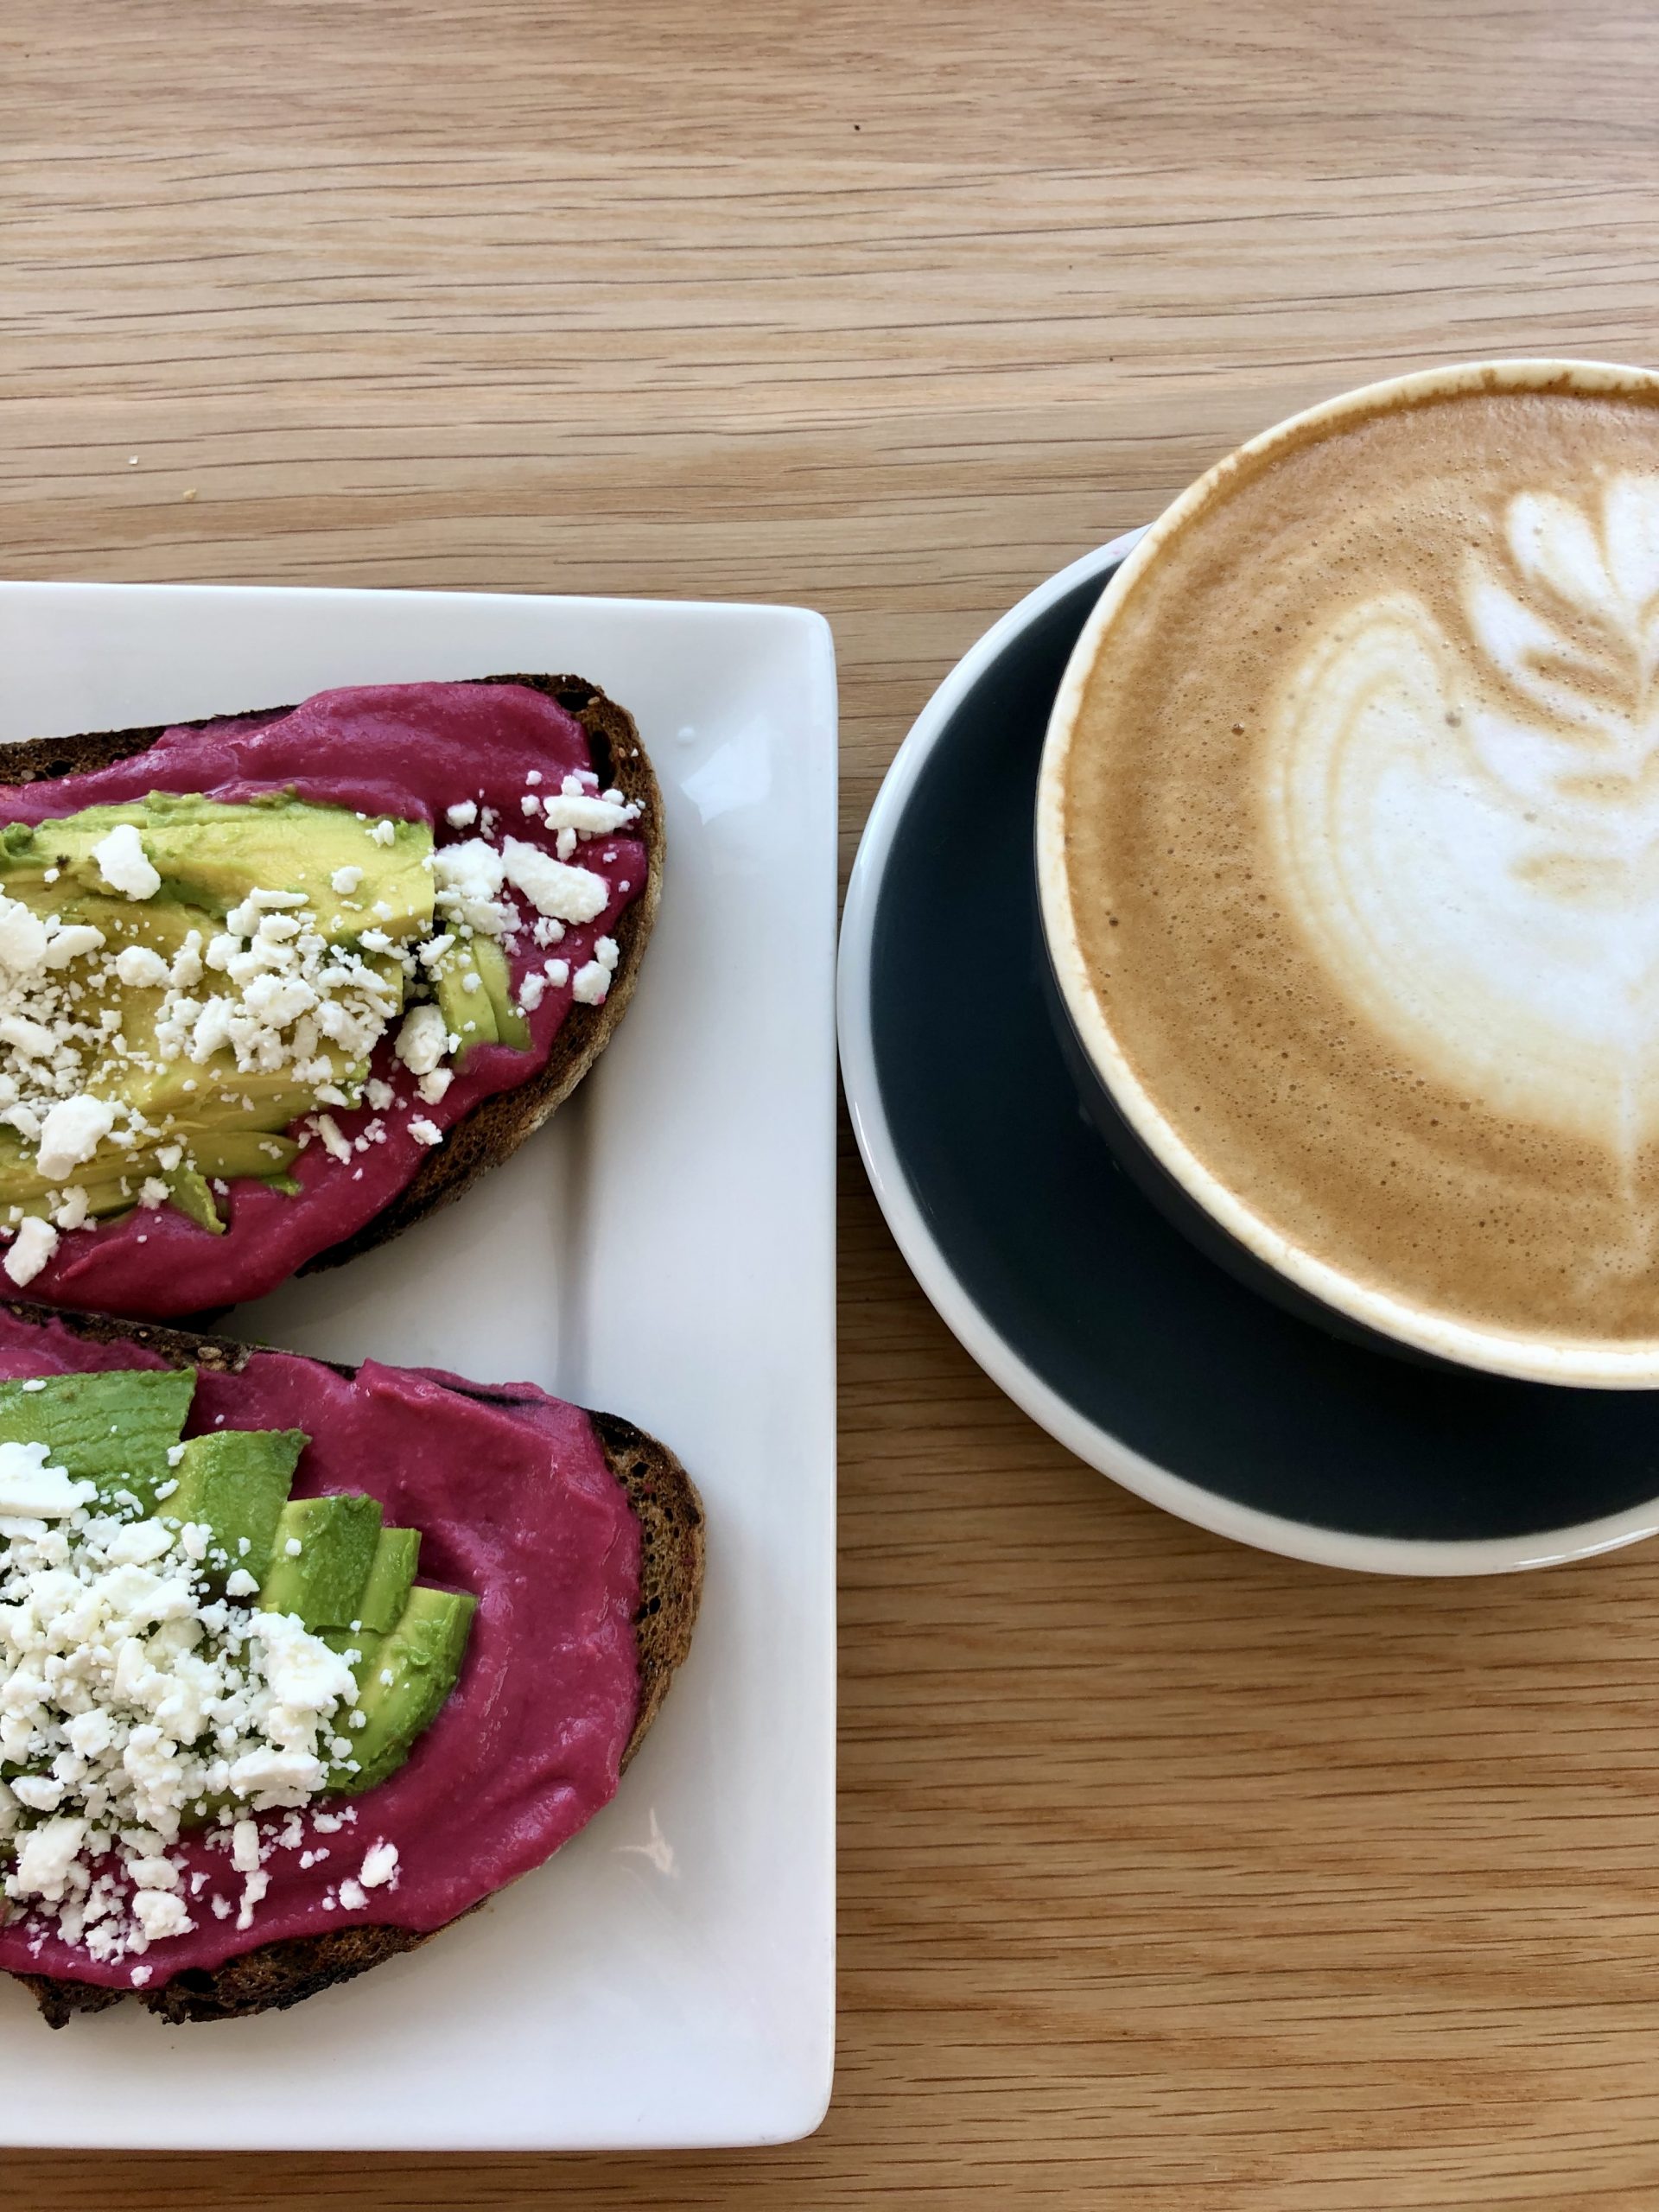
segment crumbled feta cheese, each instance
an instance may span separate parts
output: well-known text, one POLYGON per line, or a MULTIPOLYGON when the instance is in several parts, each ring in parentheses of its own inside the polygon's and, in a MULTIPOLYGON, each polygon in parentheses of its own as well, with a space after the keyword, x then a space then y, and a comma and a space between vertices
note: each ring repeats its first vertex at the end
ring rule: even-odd
POLYGON ((532 972, 524 978, 519 989, 519 1006, 526 1012, 535 1011, 539 1006, 548 983, 544 976, 532 972))
POLYGON ((0 895, 0 968, 19 974, 39 969, 43 963, 47 942, 46 926, 25 903, 0 895))
POLYGON ((448 1046, 443 1016, 435 1004, 425 1003, 412 1007, 404 1020, 394 1046, 395 1056, 415 1075, 425 1075, 435 1069, 448 1046))
POLYGON ((372 1109, 378 1112, 384 1112, 391 1107, 396 1096, 391 1085, 378 1078, 371 1078, 365 1087, 365 1095, 372 1109))
POLYGON ((624 826, 638 811, 638 808, 617 804, 603 798, 563 794, 546 799, 543 815, 550 827, 574 830, 582 838, 613 834, 624 826))
POLYGON ((450 826, 458 829, 468 827, 476 822, 478 816, 477 804, 471 800, 464 800, 447 807, 445 818, 450 826))
POLYGON ((48 1463, 48 1447, 43 1443, 0 1441, 0 1516, 48 1519, 71 1515, 95 1494, 92 1484, 72 1480, 64 1467, 48 1463))
POLYGON ((142 1181, 139 1190, 139 1203, 142 1208, 156 1209, 166 1203, 170 1194, 168 1183, 160 1178, 146 1178, 142 1181))
POLYGON ((362 1862, 358 1878, 365 1889, 372 1889, 387 1885, 395 1885, 399 1868, 399 1853, 396 1845, 382 1839, 371 1846, 362 1862))
POLYGON ((364 879, 365 870, 358 866, 344 866, 334 872, 331 880, 333 891, 343 897, 350 897, 357 891, 364 879))
POLYGON ((368 834, 372 841, 383 847, 391 847, 396 841, 396 830, 393 822, 389 819, 382 819, 376 822, 370 830, 368 834))
POLYGON ((433 1147, 441 1144, 443 1140, 443 1133, 440 1128, 428 1118, 412 1118, 408 1125, 410 1135, 423 1146, 433 1147))
POLYGON ((593 921, 609 905, 610 889, 605 878, 593 872, 552 859, 540 848, 509 837, 502 847, 506 878, 543 913, 570 924, 593 921))
POLYGON ((359 1881, 347 1878, 340 1884, 338 1893, 340 1905, 349 1911, 365 1909, 368 1901, 366 1891, 359 1881))
POLYGON ((43 1219, 30 1217, 21 1224, 3 1262, 4 1271, 12 1282, 19 1287, 25 1287, 37 1276, 56 1252, 60 1241, 58 1231, 43 1219))
POLYGON ((454 1071, 447 1068, 437 1068, 420 1076, 416 1084, 417 1092, 423 1103, 436 1104, 442 1101, 454 1080, 454 1071))
POLYGON ((232 1599, 251 1597, 257 1593, 260 1586, 255 1577, 244 1568, 238 1567, 232 1572, 226 1581, 226 1594, 232 1599))
POLYGON ((251 1817, 235 1821, 232 1834, 232 1862, 236 1871, 245 1873, 254 1871, 260 1866, 260 1844, 257 1823, 251 1817))
POLYGON ((322 1113, 315 1116, 315 1127, 326 1148, 333 1157, 342 1161, 349 1161, 352 1157, 352 1147, 331 1115, 322 1113))
POLYGON ((134 900, 148 900, 160 889, 162 878, 145 855, 139 830, 130 823, 117 825, 91 852, 105 885, 134 900))
POLYGON ((135 944, 127 946, 118 954, 113 963, 116 974, 123 985, 133 988, 161 987, 169 981, 169 967, 157 953, 147 946, 135 944))
POLYGON ((543 803, 540 798, 533 793, 525 793, 521 799, 521 810, 524 816, 532 817, 537 816, 541 811, 543 803))
POLYGON ((607 995, 610 983, 610 972, 596 960, 588 962, 577 969, 572 987, 573 996, 578 1002, 595 1006, 602 1003, 607 995))
POLYGON ((594 957, 600 965, 608 971, 614 971, 620 957, 620 948, 615 939, 608 937, 600 937, 594 946, 594 957))
POLYGON ((85 1092, 58 1102, 47 1114, 41 1127, 37 1170, 48 1181, 60 1182, 67 1173, 92 1157, 101 1141, 111 1133, 117 1116, 114 1105, 85 1092))

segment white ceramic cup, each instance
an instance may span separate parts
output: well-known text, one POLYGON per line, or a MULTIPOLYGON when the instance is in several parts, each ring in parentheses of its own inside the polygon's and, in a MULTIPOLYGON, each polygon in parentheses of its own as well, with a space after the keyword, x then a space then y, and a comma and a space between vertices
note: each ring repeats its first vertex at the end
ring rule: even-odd
POLYGON ((1332 426, 1387 404, 1473 389, 1571 389, 1586 393, 1659 392, 1659 372, 1617 365, 1543 359, 1478 363, 1417 372, 1342 394, 1268 429, 1213 467, 1161 515, 1109 581, 1071 658, 1050 717, 1038 789, 1035 849, 1042 922, 1065 1043, 1086 1103, 1127 1167, 1164 1211, 1216 1260, 1264 1294, 1341 1334, 1424 1359, 1560 1385, 1624 1389, 1659 1388, 1659 1338, 1617 1344, 1496 1330, 1429 1310, 1361 1281, 1282 1235, 1191 1150, 1139 1078, 1090 982, 1076 925, 1065 856, 1064 772, 1090 671, 1113 650, 1115 628, 1141 580, 1242 461, 1266 456, 1319 425, 1332 426))

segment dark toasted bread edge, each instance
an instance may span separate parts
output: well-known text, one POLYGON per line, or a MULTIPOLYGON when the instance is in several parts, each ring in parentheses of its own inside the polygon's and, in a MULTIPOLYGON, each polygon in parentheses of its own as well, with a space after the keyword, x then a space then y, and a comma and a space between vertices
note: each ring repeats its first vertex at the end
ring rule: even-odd
MULTIPOLYGON (((647 883, 615 925, 618 963, 608 994, 601 1006, 572 1005, 556 1035, 547 1063, 523 1084, 480 1102, 426 1155, 411 1182, 362 1229, 303 1263, 302 1274, 336 1266, 387 1241, 458 1197, 491 1167, 505 1159, 569 1096, 603 1052, 628 1005, 660 900, 664 849, 660 789, 631 715, 596 686, 576 676, 508 673, 463 680, 472 683, 519 684, 551 698, 582 725, 602 786, 617 789, 641 808, 639 826, 648 853, 647 883)), ((17 785, 92 772, 147 751, 170 728, 200 728, 245 713, 282 714, 292 708, 238 709, 186 722, 25 741, 0 749, 0 779, 17 785)))
MULTIPOLYGON (((698 1492, 681 1463, 664 1445, 620 1416, 592 1412, 588 1417, 611 1471, 622 1486, 640 1531, 640 1598, 633 1624, 641 1683, 637 1719, 620 1761, 626 1770, 661 1707, 675 1672, 688 1654, 701 1597, 704 1560, 704 1520, 698 1492)), ((188 1969, 153 1991, 114 1989, 48 1976, 20 1974, 51 2027, 61 2027, 77 2012, 100 2010, 130 1997, 171 2024, 243 2017, 291 2005, 428 1941, 432 1935, 387 1926, 356 1925, 319 1936, 284 1940, 254 1948, 212 1969, 188 1969)), ((259 1347, 175 1328, 56 1311, 24 1300, 3 1300, 0 1309, 29 1323, 59 1322, 76 1335, 97 1343, 131 1343, 162 1357, 227 1374, 236 1374, 259 1347)), ((318 1362, 348 1377, 356 1370, 335 1362, 318 1362)))

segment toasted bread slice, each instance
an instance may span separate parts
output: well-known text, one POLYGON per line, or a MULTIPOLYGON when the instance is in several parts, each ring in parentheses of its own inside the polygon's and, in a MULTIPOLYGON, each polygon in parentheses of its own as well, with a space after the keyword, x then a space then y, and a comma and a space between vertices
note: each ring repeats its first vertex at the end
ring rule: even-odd
MULTIPOLYGON (((701 1498, 683 1467, 666 1447, 620 1417, 592 1412, 588 1416, 611 1471, 623 1487, 641 1533, 640 1599, 633 1622, 640 1683, 639 1711, 620 1763, 625 1771, 661 1706, 674 1673, 688 1654, 701 1596, 705 1553, 701 1498)), ((287 2007, 429 1940, 431 1933, 359 1924, 316 1936, 276 1942, 248 1950, 211 1970, 188 1969, 152 1991, 115 1989, 53 1977, 20 1974, 51 2027, 61 2027, 78 2012, 100 2011, 119 2001, 136 2001, 171 2024, 229 2018, 287 2007)), ((0 1308, 29 1323, 55 1321, 76 1335, 96 1344, 130 1343, 167 1359, 234 1375, 258 1347, 158 1325, 124 1322, 7 1300, 0 1308)), ((349 1376, 356 1370, 337 1363, 320 1363, 349 1376)))
MULTIPOLYGON (((575 676, 509 673, 463 680, 477 683, 523 685, 552 699, 583 727, 601 782, 641 807, 634 834, 646 845, 649 858, 646 884, 621 915, 613 931, 620 954, 607 995, 601 1005, 573 1004, 558 1032, 547 1062, 524 1084, 483 1100, 448 1132, 445 1142, 428 1154, 410 1183, 362 1229, 305 1262, 302 1274, 337 1265, 390 1239, 459 1196, 486 1171, 509 1156, 569 1096, 605 1049, 630 1001, 660 899, 664 853, 660 790, 632 716, 599 688, 575 676)), ((0 749, 0 781, 18 785, 89 772, 149 750, 168 728, 198 728, 244 713, 283 714, 292 707, 236 709, 193 721, 21 742, 0 749)))

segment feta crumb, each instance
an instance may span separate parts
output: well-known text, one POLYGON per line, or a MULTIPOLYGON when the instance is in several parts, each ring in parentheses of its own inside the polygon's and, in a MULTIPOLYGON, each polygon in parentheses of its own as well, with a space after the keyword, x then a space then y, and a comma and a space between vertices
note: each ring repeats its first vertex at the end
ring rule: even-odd
POLYGON ((21 1224, 4 1257, 3 1268, 10 1280, 19 1287, 25 1287, 37 1276, 54 1255, 60 1241, 57 1230, 41 1217, 29 1217, 21 1224))
POLYGON ((543 772, 534 769, 526 772, 525 782, 531 786, 539 785, 543 780, 543 772))
POLYGON ((450 826, 458 829, 468 827, 477 822, 478 806, 473 800, 464 800, 447 807, 445 818, 450 826))
POLYGON ((50 1109, 41 1123, 36 1165, 39 1173, 51 1182, 60 1182, 74 1167, 91 1159, 115 1124, 115 1106, 85 1092, 60 1101, 50 1109))
POLYGON ((177 1467, 181 1462, 186 1453, 186 1446, 181 1442, 167 1448, 166 1457, 169 1467, 177 1467))
POLYGON ((348 1877, 340 1884, 338 1892, 339 1904, 348 1910, 364 1910, 368 1902, 367 1894, 361 1884, 348 1877))
POLYGON ((378 1078, 371 1078, 365 1087, 365 1095, 372 1109, 377 1112, 384 1112, 391 1107, 396 1097, 391 1085, 378 1078))
POLYGON ((399 1853, 396 1845, 382 1839, 371 1846, 363 1860, 358 1878, 365 1889, 372 1889, 387 1885, 395 1885, 398 1872, 399 1853))
POLYGON ((524 816, 533 817, 538 815, 541 811, 543 803, 539 797, 532 793, 525 793, 521 799, 521 810, 524 816))
POLYGON ((530 899, 538 912, 569 923, 586 923, 595 919, 609 904, 610 892, 607 880, 593 872, 552 859, 540 848, 508 837, 502 847, 506 878, 530 899))
POLYGON ((421 1144, 429 1147, 438 1146, 443 1140, 443 1133, 440 1128, 427 1117, 411 1118, 408 1125, 410 1134, 421 1144))
POLYGON ((578 1002, 595 1006, 603 1003, 607 995, 611 979, 609 971, 596 960, 587 963, 576 971, 572 987, 574 997, 578 1002))
POLYGON ((257 1593, 260 1586, 254 1577, 245 1568, 238 1567, 231 1573, 226 1583, 226 1594, 233 1599, 251 1597, 257 1593))
POLYGON ((60 1230, 72 1230, 83 1225, 88 1217, 89 1194, 84 1186, 68 1185, 62 1192, 60 1203, 53 1213, 53 1220, 60 1230))
POLYGON ((64 1467, 49 1463, 49 1447, 43 1443, 0 1442, 0 1515, 43 1519, 58 1518, 73 1514, 96 1494, 92 1483, 73 1481, 64 1467))
POLYGON ((454 1081, 454 1071, 447 1068, 438 1068, 421 1076, 417 1081, 416 1089, 421 1100, 427 1104, 435 1104, 441 1102, 454 1081))
POLYGON ((117 976, 123 985, 132 988, 160 987, 169 980, 168 964, 148 946, 134 944, 126 947, 118 954, 113 963, 117 976))
POLYGON ((356 892, 364 879, 365 870, 358 866, 344 866, 334 872, 331 880, 331 887, 335 893, 343 897, 349 897, 356 892))
POLYGON ((162 878, 145 855, 139 830, 130 823, 118 824, 91 852, 105 885, 134 900, 148 900, 160 889, 162 878))
POLYGON ((295 1558, 301 1556, 302 1550, 302 1544, 301 1539, 290 1537, 285 1541, 283 1548, 285 1557, 295 1558))
POLYGON ((524 977, 520 987, 518 1001, 521 1008, 527 1012, 534 1011, 540 1006, 547 984, 545 976, 532 972, 524 977))
POLYGON ((391 820, 384 818, 376 822, 368 832, 371 840, 381 847, 390 847, 395 842, 396 836, 395 825, 391 820))
POLYGON ((352 1147, 332 1116, 323 1112, 315 1117, 316 1130, 326 1148, 333 1157, 340 1161, 349 1161, 352 1157, 352 1147))
POLYGON ((448 1046, 444 1018, 436 1005, 425 1003, 411 1007, 402 1024, 394 1047, 395 1055, 414 1075, 426 1075, 436 1068, 448 1046))

